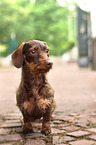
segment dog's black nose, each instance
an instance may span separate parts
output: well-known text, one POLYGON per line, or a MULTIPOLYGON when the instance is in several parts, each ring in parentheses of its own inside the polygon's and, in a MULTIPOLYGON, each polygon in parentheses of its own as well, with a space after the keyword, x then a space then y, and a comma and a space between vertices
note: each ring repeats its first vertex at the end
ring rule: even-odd
POLYGON ((48 67, 52 67, 53 63, 51 61, 47 61, 47 65, 48 67))

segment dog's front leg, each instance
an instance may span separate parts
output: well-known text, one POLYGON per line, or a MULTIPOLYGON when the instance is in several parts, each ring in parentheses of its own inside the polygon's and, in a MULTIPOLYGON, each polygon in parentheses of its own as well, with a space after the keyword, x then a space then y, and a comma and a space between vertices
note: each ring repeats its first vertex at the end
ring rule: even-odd
POLYGON ((42 131, 40 132, 46 135, 47 135, 51 133, 50 122, 51 116, 49 111, 48 111, 44 114, 43 118, 42 131))
POLYGON ((31 122, 33 121, 32 116, 32 109, 34 108, 33 101, 31 98, 29 103, 29 101, 25 101, 23 104, 23 109, 21 110, 22 112, 24 124, 23 125, 23 132, 26 133, 33 132, 33 130, 31 122))
POLYGON ((24 122, 23 127, 23 133, 28 133, 33 132, 33 128, 31 123, 30 116, 26 114, 26 116, 24 113, 23 118, 24 122))
POLYGON ((25 115, 23 117, 24 122, 23 127, 23 133, 26 133, 24 134, 29 133, 33 132, 33 128, 30 120, 28 120, 29 116, 25 115), (27 121, 26 119, 27 116, 27 121))

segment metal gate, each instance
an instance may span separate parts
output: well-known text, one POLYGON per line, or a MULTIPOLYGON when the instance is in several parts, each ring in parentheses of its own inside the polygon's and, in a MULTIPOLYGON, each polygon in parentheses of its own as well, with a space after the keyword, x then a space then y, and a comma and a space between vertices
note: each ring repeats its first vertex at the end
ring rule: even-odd
POLYGON ((91 30, 90 23, 91 25, 90 20, 90 13, 87 12, 82 10, 78 7, 77 8, 77 40, 78 44, 77 42, 78 48, 78 63, 80 67, 88 67, 92 60, 91 61, 92 57, 92 48, 91 41, 92 43, 91 39, 92 41, 91 36, 91 30))

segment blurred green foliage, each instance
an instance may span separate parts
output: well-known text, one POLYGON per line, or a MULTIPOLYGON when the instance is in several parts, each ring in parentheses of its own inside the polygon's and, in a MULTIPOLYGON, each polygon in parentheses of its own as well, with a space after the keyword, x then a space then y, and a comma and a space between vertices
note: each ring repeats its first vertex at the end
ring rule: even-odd
MULTIPOLYGON (((73 36, 72 40, 68 40, 68 35, 70 35, 70 33, 68 29, 68 16, 73 16, 74 10, 73 11, 69 9, 69 5, 67 1, 64 2, 66 2, 66 6, 63 7, 59 5, 59 3, 55 0, 8 0, 3 0, 1 1, 0 2, 0 43, 7 46, 8 49, 12 49, 10 50, 6 50, 5 55, 7 51, 8 52, 11 53, 14 51, 14 47, 13 50, 10 45, 11 45, 11 34, 15 34, 16 38, 16 42, 14 43, 18 43, 18 47, 22 42, 30 41, 29 40, 37 39, 42 41, 46 41, 51 48, 51 54, 54 55, 61 55, 69 49, 73 47, 75 42, 74 28, 73 30, 72 28, 73 36)), ((73 21, 74 21, 74 17, 73 17, 73 21)))

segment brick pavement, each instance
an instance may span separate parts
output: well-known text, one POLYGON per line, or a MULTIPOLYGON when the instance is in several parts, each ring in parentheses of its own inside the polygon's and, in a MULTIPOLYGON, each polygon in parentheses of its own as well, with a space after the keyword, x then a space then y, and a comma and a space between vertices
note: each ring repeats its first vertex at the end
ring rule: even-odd
POLYGON ((68 114, 67 117, 64 113, 57 111, 56 111, 51 122, 51 129, 52 133, 48 136, 46 136, 40 133, 41 130, 42 120, 39 120, 33 123, 34 131, 34 133, 31 133, 24 135, 22 131, 22 118, 20 112, 16 112, 4 114, 0 117, 0 144, 5 145, 47 145, 56 145, 60 144, 65 145, 96 145, 96 112, 94 109, 93 111, 89 110, 90 111, 85 111, 81 113, 68 114))

